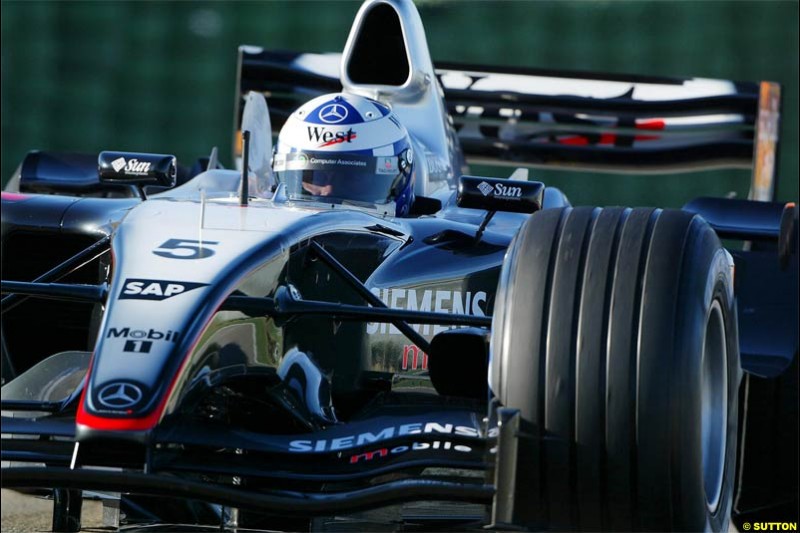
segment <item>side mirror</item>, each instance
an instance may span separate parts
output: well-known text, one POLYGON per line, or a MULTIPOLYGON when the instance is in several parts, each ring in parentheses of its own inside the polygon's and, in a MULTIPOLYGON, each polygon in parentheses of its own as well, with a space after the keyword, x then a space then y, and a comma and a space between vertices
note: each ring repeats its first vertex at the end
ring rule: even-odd
POLYGON ((414 202, 411 207, 409 214, 411 216, 432 215, 438 213, 442 208, 442 202, 438 199, 417 195, 414 202))
POLYGON ((175 156, 171 155, 104 151, 98 155, 98 173, 101 182, 131 185, 135 185, 141 188, 147 185, 155 185, 170 188, 175 186, 177 173, 177 165, 175 156))
POLYGON ((428 362, 428 369, 432 384, 438 393, 442 395, 462 397, 484 400, 488 399, 488 381, 487 377, 488 367, 490 331, 478 328, 462 328, 444 331, 432 338, 428 362))
POLYGON ((499 211, 523 213, 533 213, 541 209, 544 196, 545 185, 540 182, 533 182, 505 179, 466 176, 462 176, 459 180, 456 204, 460 207, 480 209, 490 211, 499 211))

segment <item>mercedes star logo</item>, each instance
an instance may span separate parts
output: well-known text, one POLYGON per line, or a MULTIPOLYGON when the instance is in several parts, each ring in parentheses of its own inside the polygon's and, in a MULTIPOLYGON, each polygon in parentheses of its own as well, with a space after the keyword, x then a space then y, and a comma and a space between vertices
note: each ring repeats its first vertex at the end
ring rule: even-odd
POLYGON ((142 392, 140 388, 130 383, 112 383, 102 388, 97 396, 100 403, 109 408, 116 409, 122 409, 130 407, 138 403, 142 397, 142 392))
POLYGON ((322 108, 319 113, 319 117, 323 122, 331 124, 339 123, 346 119, 348 115, 347 109, 344 105, 333 103, 335 104, 330 104, 322 108))

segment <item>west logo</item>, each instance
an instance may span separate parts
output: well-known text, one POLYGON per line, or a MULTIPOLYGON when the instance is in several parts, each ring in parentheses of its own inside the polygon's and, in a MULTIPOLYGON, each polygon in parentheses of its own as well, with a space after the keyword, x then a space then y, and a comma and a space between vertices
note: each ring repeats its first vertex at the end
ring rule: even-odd
POLYGON ((330 131, 324 127, 307 127, 309 139, 309 141, 322 143, 317 147, 323 147, 345 142, 349 143, 358 136, 351 128, 346 131, 347 132, 341 131, 336 132, 330 131))
POLYGON ((126 279, 118 299, 156 300, 160 301, 192 290, 200 287, 207 286, 207 284, 165 280, 133 279, 126 279))

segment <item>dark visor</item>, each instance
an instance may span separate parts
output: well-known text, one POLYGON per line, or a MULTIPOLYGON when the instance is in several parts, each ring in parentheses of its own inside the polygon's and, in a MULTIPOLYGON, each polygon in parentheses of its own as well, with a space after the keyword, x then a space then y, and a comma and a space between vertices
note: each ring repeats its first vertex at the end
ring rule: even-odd
POLYGON ((384 204, 394 199, 396 187, 403 177, 398 156, 362 156, 345 154, 310 152, 300 152, 289 154, 276 154, 273 166, 278 183, 285 183, 287 197, 291 199, 303 199, 339 203, 343 201, 351 201, 366 204, 384 204))

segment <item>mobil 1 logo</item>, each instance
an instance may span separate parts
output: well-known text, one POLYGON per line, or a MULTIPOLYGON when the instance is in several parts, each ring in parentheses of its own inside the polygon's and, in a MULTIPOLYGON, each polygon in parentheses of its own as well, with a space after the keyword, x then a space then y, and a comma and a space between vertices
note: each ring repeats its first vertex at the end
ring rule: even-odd
POLYGON ((120 292, 119 299, 153 300, 158 301, 164 300, 190 291, 208 285, 203 283, 199 283, 165 280, 137 279, 130 278, 125 280, 122 291, 120 292))
POLYGON ((119 328, 115 327, 110 327, 106 335, 106 339, 125 339, 122 351, 132 353, 150 353, 153 345, 154 341, 163 341, 177 343, 180 339, 180 332, 171 330, 161 331, 151 328, 147 330, 139 329, 132 329, 128 327, 119 328))
POLYGON ((123 350, 124 352, 141 353, 149 353, 152 347, 152 341, 136 340, 127 340, 124 345, 123 350))

